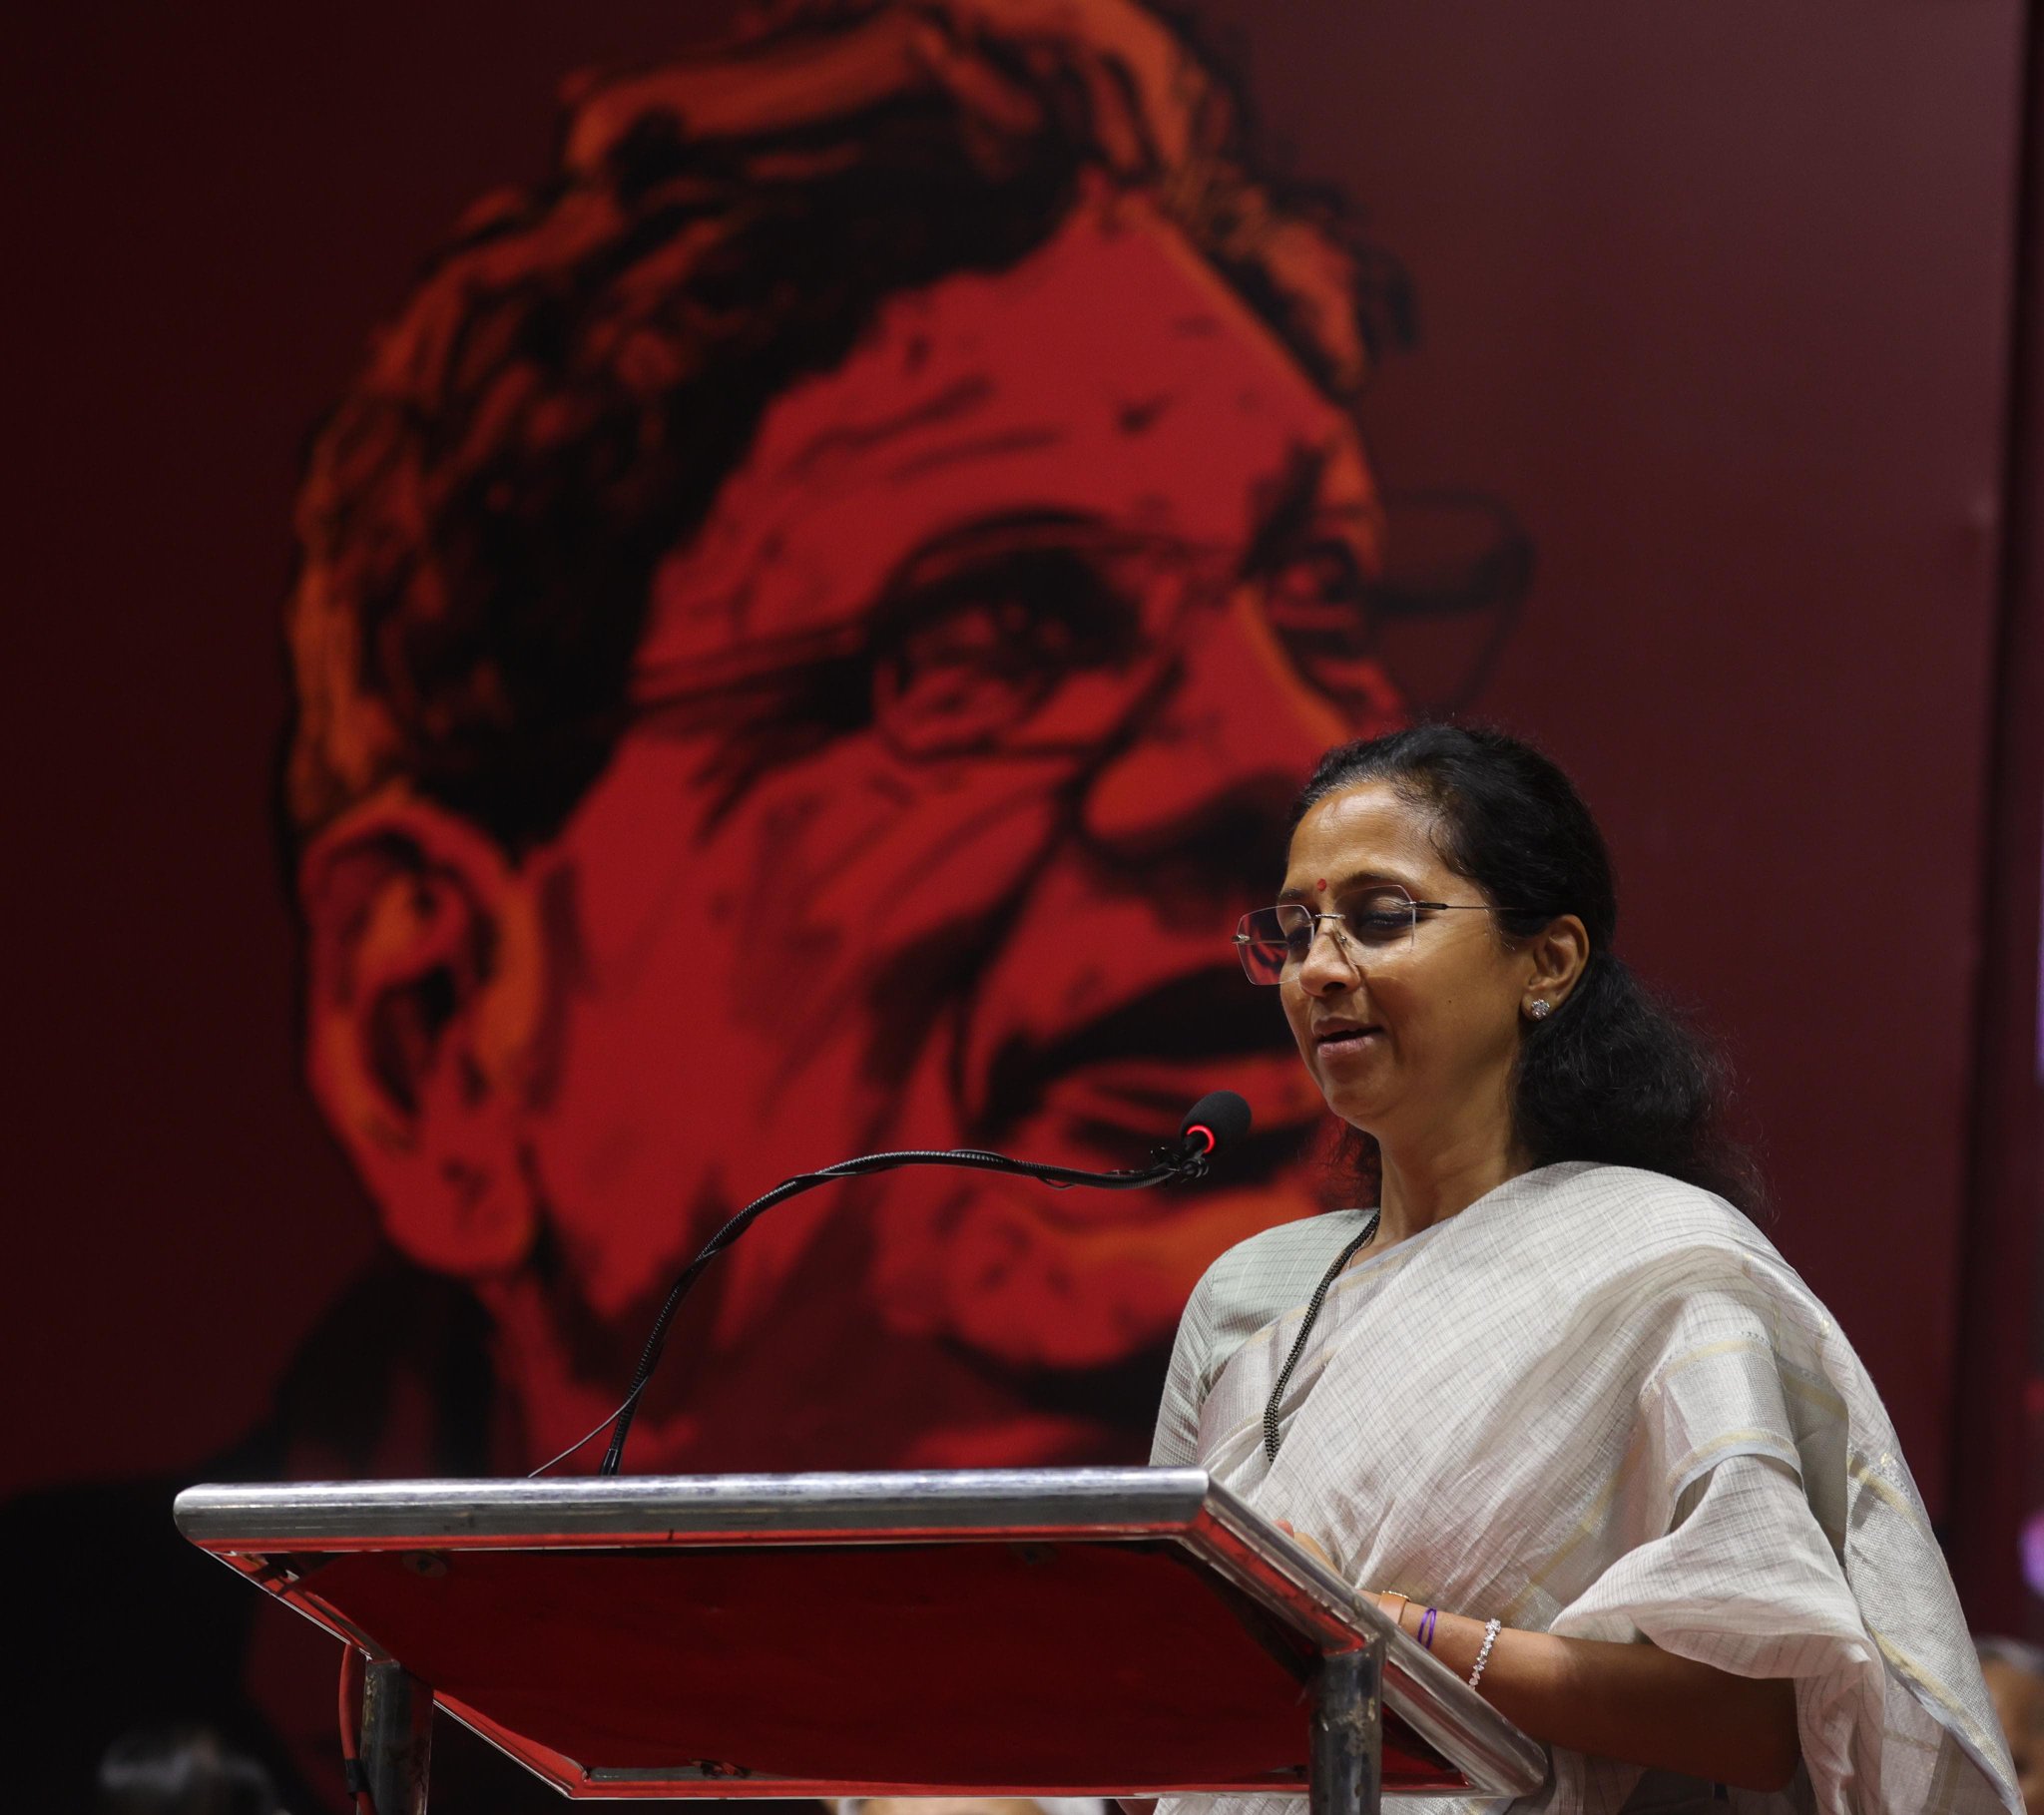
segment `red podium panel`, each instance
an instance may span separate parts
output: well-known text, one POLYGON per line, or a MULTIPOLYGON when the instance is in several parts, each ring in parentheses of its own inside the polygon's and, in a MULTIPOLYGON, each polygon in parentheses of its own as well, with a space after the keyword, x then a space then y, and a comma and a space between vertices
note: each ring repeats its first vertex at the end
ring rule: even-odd
POLYGON ((1198 1471, 1078 1470, 199 1488, 178 1498, 185 1534, 375 1660, 395 1660, 447 1710, 571 1795, 1089 1794, 1306 1790, 1322 1658, 1369 1650, 1382 1661, 1381 1779, 1386 1793, 1526 1792, 1544 1778, 1544 1754, 1463 1684, 1279 1533, 1198 1471))

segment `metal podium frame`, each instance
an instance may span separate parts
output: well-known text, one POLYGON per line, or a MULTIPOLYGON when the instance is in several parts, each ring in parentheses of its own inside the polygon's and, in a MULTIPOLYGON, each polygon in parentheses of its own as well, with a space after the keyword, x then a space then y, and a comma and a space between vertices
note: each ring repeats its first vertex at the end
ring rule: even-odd
POLYGON ((317 1565, 352 1552, 395 1552, 433 1558, 457 1553, 1021 1542, 1092 1545, 1166 1541, 1320 1659, 1313 1679, 1306 1789, 1312 1815, 1349 1815, 1378 1809, 1384 1708, 1461 1773, 1474 1794, 1530 1794, 1546 1780, 1547 1755, 1441 1663, 1281 1532, 1199 1469, 1063 1469, 1043 1470, 199 1486, 178 1495, 175 1520, 187 1538, 366 1655, 362 1763, 379 1815, 425 1815, 432 1706, 438 1705, 571 1798, 1088 1793, 1131 1796, 1196 1792, 1197 1784, 886 1784, 750 1774, 741 1779, 685 1765, 621 1770, 567 1758, 421 1681, 317 1591, 317 1565))

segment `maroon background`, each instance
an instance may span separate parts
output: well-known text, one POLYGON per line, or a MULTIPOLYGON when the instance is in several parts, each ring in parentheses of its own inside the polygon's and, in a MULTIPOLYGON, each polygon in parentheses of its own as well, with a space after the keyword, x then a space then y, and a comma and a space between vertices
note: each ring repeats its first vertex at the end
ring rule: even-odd
MULTIPOLYGON (((1345 0, 1208 11, 1244 36, 1255 94, 1307 171, 1358 193, 1418 283, 1426 341, 1381 377, 1364 415, 1381 468, 1395 485, 1475 484, 1510 498, 1542 551, 1536 595, 1479 708, 1545 740, 1581 780, 1621 860, 1629 955, 1731 1038, 1783 1206, 1775 1237, 1838 1313, 1887 1397, 1933 1512, 1946 1512, 1983 917, 2021 80, 2015 0, 1938 4, 1433 4, 1361 11, 1345 0)), ((544 169, 557 79, 580 65, 659 56, 717 21, 723 5, 358 5, 339 23, 260 7, 49 9, 18 27, 3 108, 13 481, 7 489, 13 1128, 4 1180, 15 1249, 0 1351, 16 1407, 0 1487, 187 1463, 254 1419, 286 1355, 372 1244, 373 1220, 296 1083, 290 931, 266 814, 283 683, 275 637, 298 443, 426 252, 475 194, 544 169)), ((2019 1382, 1996 1375, 1970 1389, 1997 1399, 1989 1423, 2018 1431, 2019 1382)))

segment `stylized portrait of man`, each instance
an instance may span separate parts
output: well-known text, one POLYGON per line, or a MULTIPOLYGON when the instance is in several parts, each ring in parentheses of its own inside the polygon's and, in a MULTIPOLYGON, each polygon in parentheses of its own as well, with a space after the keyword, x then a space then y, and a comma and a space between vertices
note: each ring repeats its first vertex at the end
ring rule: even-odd
POLYGON ((1371 641, 1382 512, 1349 410, 1395 295, 1331 206, 1284 196, 1248 170, 1234 101, 1177 34, 1134 4, 808 5, 769 14, 733 48, 580 94, 551 184, 483 205, 404 309, 316 444, 300 510, 304 561, 288 613, 300 707, 286 781, 307 934, 311 1082, 404 1255, 470 1284, 488 1310, 499 1389, 491 1467, 524 1470, 573 1442, 615 1404, 660 1293, 710 1229, 781 1174, 873 1147, 973 1143, 1084 1166, 1137 1163, 1207 1087, 1233 1086, 1254 1105, 1261 1143, 1205 1191, 1107 1198, 966 1174, 902 1174, 777 1210, 705 1281, 635 1432, 632 1467, 934 1465, 1126 1457, 1151 1415, 1155 1356, 1204 1264, 1249 1231, 1316 1204, 1301 1133, 1320 1109, 1229 965, 1228 930, 1268 877, 1279 812, 1316 750, 1402 713, 1371 641))
MULTIPOLYGON (((312 447, 286 624, 297 700, 282 789, 305 938, 305 1062, 316 1097, 378 1207, 397 1260, 345 1295, 280 1391, 277 1417, 213 1476, 525 1473, 588 1433, 619 1401, 661 1293, 714 1227, 781 1175, 867 1149, 975 1143, 1085 1167, 1140 1164, 1208 1088, 1247 1095, 1257 1130, 1224 1174, 1195 1191, 1072 1193, 970 1173, 898 1173, 781 1207, 711 1271, 677 1327, 625 1458, 628 1470, 1002 1465, 1141 1458, 1175 1319, 1207 1262, 1245 1234, 1320 1205, 1319 1101, 1227 945, 1238 913, 1270 888, 1290 793, 1323 746, 1406 715, 1380 637, 1415 601, 1383 580, 1385 512, 1351 413, 1376 348, 1404 332, 1400 282, 1334 204, 1255 171, 1239 100, 1176 30, 1130 0, 899 0, 767 9, 723 49, 574 93, 552 178, 480 205, 399 312, 312 447)), ((169 1485, 148 1484, 122 1543, 182 1646, 175 1676, 68 1604, 62 1629, 105 1692, 44 1722, 206 1719, 266 1760, 282 1783, 321 1779, 326 1699, 268 1654, 253 1605, 169 1532, 169 1485)), ((95 1757, 110 1735, 82 1728, 52 1748, 95 1757)), ((130 1620, 136 1596, 110 1585, 104 1622, 130 1620)))

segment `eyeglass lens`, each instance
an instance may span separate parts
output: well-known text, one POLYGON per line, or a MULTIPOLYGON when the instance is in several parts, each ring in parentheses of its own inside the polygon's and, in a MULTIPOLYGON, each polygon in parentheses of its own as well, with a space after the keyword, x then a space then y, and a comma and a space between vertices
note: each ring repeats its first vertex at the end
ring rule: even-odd
POLYGON ((1410 943, 1418 912, 1413 900, 1400 889, 1373 890, 1346 903, 1341 914, 1316 914, 1301 903, 1283 903, 1243 915, 1235 939, 1246 976, 1258 985, 1276 985, 1296 976, 1306 961, 1322 927, 1335 940, 1347 962, 1361 970, 1373 956, 1410 943))

